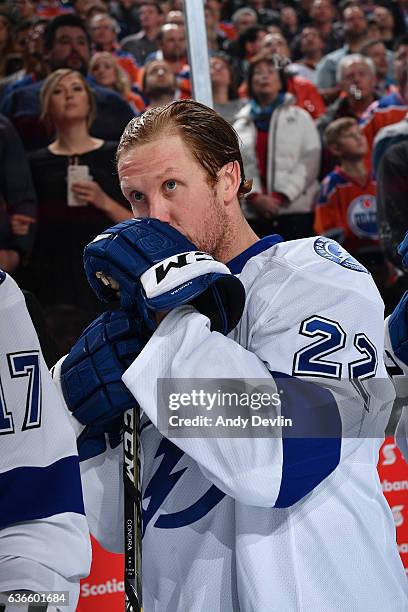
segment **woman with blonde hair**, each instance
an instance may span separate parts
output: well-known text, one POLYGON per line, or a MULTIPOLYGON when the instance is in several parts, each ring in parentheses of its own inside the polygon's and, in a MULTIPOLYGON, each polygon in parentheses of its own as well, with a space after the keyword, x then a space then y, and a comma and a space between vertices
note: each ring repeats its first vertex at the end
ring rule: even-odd
POLYGON ((142 113, 145 109, 145 104, 143 98, 131 90, 129 79, 125 71, 121 68, 113 55, 109 52, 101 51, 94 54, 90 61, 89 69, 90 73, 98 85, 109 88, 119 93, 122 97, 132 108, 137 113, 142 113))
POLYGON ((99 310, 85 279, 82 262, 83 247, 94 237, 108 226, 131 217, 130 207, 121 193, 114 163, 117 143, 104 141, 90 136, 89 129, 95 117, 96 107, 93 93, 84 77, 79 72, 68 69, 59 69, 50 74, 45 81, 41 91, 41 117, 56 135, 49 146, 30 154, 29 159, 38 202, 38 232, 26 283, 36 294, 45 307, 63 303, 81 307, 92 315, 99 310))

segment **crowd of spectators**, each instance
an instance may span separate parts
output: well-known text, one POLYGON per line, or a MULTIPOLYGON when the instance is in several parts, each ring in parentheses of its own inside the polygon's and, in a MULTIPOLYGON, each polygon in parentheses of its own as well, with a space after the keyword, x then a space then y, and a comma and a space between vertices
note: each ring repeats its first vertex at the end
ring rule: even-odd
MULTIPOLYGON (((259 236, 280 232, 286 240, 323 234, 337 240, 372 272, 390 312, 406 284, 396 252, 396 244, 408 228, 404 209, 408 166, 408 1, 394 0, 204 0, 204 10, 214 108, 234 126, 241 140, 246 179, 253 179, 253 189, 243 202, 244 213, 259 236)), ((106 226, 131 216, 131 210, 120 191, 115 170, 115 147, 128 120, 146 109, 193 95, 182 0, 0 0, 0 267, 15 275, 22 285, 35 294, 46 311, 51 327, 70 329, 74 323, 90 320, 99 310, 87 287, 80 263, 84 245, 106 226)))

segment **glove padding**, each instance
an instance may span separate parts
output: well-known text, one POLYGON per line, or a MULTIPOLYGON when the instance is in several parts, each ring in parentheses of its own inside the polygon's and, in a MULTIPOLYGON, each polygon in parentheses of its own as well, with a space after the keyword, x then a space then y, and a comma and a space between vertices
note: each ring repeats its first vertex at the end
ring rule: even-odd
POLYGON ((108 229, 84 249, 84 267, 89 282, 99 299, 106 301, 115 300, 119 289, 122 309, 137 309, 150 329, 156 328, 153 311, 165 311, 183 304, 191 304, 210 319, 212 330, 227 334, 235 327, 241 318, 245 301, 245 290, 239 279, 231 274, 227 266, 215 260, 208 254, 198 251, 195 245, 168 224, 155 219, 146 218, 128 220, 108 229))
POLYGON ((389 334, 392 347, 394 353, 398 359, 408 366, 408 291, 406 291, 388 320, 389 334))
POLYGON ((61 365, 61 387, 67 405, 73 415, 80 423, 94 427, 83 433, 89 437, 101 435, 102 432, 115 433, 111 423, 118 417, 123 417, 123 413, 138 404, 121 379, 123 374, 144 347, 149 338, 141 320, 133 314, 120 311, 113 311, 105 313, 96 319, 82 334, 61 365), (109 423, 107 427, 102 426, 109 423))

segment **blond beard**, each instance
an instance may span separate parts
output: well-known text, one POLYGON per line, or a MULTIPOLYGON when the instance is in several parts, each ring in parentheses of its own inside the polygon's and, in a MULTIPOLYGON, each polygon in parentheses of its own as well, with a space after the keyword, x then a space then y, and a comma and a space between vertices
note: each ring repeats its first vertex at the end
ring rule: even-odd
POLYGON ((199 232, 194 237, 192 241, 201 251, 208 253, 219 261, 224 261, 224 254, 228 252, 233 241, 234 237, 229 217, 223 205, 217 201, 216 192, 215 188, 211 188, 211 195, 206 215, 202 221, 199 232))

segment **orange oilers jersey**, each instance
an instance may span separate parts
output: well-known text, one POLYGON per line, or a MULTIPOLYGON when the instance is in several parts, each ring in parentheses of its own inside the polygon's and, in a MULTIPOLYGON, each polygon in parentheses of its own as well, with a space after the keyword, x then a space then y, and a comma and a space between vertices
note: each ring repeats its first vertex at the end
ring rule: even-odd
POLYGON ((121 55, 116 55, 116 61, 125 72, 128 76, 130 85, 132 86, 138 83, 140 69, 136 63, 134 59, 129 56, 121 55))
POLYGON ((408 107, 402 99, 398 92, 394 91, 392 93, 371 104, 362 117, 360 123, 368 142, 369 149, 365 161, 367 170, 371 170, 371 159, 374 140, 379 130, 387 126, 398 122, 404 119, 408 111, 408 107))
POLYGON ((317 234, 327 235, 339 241, 350 253, 354 254, 369 247, 378 245, 378 235, 376 209, 376 184, 373 178, 368 173, 365 185, 362 185, 337 166, 331 173, 326 176, 322 183, 315 213, 315 230, 317 234))

